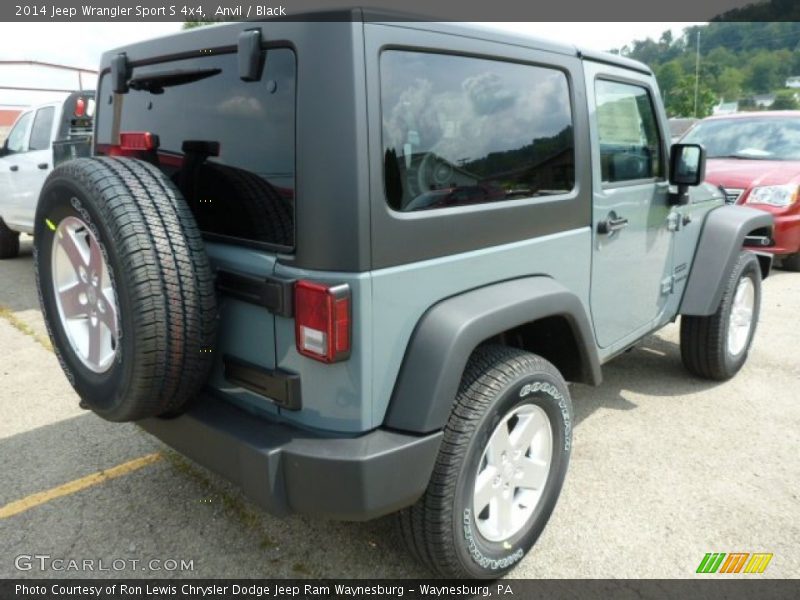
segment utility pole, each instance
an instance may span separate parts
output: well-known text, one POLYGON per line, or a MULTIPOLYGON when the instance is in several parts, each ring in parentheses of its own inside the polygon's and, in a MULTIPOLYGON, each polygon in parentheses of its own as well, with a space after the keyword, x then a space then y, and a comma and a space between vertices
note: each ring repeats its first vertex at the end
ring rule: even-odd
POLYGON ((696 73, 695 82, 694 105, 694 117, 697 118, 698 116, 698 105, 699 83, 700 52, 700 29, 698 28, 696 32, 696 73))

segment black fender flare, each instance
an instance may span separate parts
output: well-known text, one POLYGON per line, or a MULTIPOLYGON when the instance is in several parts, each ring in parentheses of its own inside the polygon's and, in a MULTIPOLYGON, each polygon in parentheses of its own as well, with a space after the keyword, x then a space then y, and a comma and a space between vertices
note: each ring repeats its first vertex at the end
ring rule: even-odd
POLYGON ((547 317, 563 316, 570 325, 581 356, 580 381, 596 385, 602 381, 600 363, 590 321, 585 307, 577 295, 553 279, 544 275, 506 281, 473 290, 441 301, 430 308, 420 319, 408 345, 390 401, 384 424, 389 428, 420 433, 428 433, 442 428, 448 420, 468 359, 477 346, 488 339, 515 327, 547 317))
MULTIPOLYGON (((718 308, 728 279, 744 243, 745 236, 754 230, 767 229, 771 232, 773 225, 773 216, 769 213, 746 206, 728 205, 711 210, 706 216, 696 249, 691 269, 678 312, 683 315, 704 316, 713 314, 718 308)), ((769 270, 769 263, 765 268, 762 263, 762 272, 765 277, 769 270)))

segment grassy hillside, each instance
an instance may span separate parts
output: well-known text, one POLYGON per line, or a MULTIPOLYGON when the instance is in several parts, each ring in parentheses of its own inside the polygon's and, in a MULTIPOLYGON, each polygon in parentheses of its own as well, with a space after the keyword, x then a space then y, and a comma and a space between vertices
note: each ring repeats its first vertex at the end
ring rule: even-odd
MULTIPOLYGON (((740 109, 756 109, 752 96, 776 93, 776 108, 787 109, 798 108, 795 91, 785 89, 786 78, 800 75, 800 22, 749 22, 713 21, 706 25, 686 28, 676 40, 668 30, 657 40, 650 39, 638 40, 613 52, 639 60, 649 65, 655 71, 670 116, 693 116, 694 110, 696 47, 699 33, 700 59, 698 102, 698 116, 707 116, 719 101, 740 101, 740 109)), ((796 18, 800 21, 800 4, 794 0, 774 0, 769 3, 748 7, 727 13, 719 18, 747 17, 747 15, 766 14, 768 8, 774 13, 785 3, 792 10, 798 13, 796 18)))

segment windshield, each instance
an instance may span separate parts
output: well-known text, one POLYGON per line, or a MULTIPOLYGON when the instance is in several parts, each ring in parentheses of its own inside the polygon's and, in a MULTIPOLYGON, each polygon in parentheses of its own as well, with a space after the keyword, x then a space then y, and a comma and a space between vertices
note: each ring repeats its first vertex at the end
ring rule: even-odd
POLYGON ((735 158, 755 160, 800 160, 800 117, 792 117, 778 118, 744 118, 711 120, 700 123, 683 138, 682 143, 700 143, 706 148, 708 158, 735 158))

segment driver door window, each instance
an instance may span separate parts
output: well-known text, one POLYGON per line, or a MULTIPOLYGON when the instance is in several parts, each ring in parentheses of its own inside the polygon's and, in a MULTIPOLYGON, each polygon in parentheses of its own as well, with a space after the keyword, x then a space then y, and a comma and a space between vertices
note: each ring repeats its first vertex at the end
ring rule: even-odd
POLYGON ((654 109, 648 90, 640 86, 606 80, 597 80, 595 88, 596 96, 596 114, 600 151, 602 183, 612 183, 661 178, 663 174, 661 143, 654 109))
POLYGON ((7 154, 12 154, 27 151, 28 133, 33 112, 27 112, 19 119, 9 134, 6 145, 7 154))

